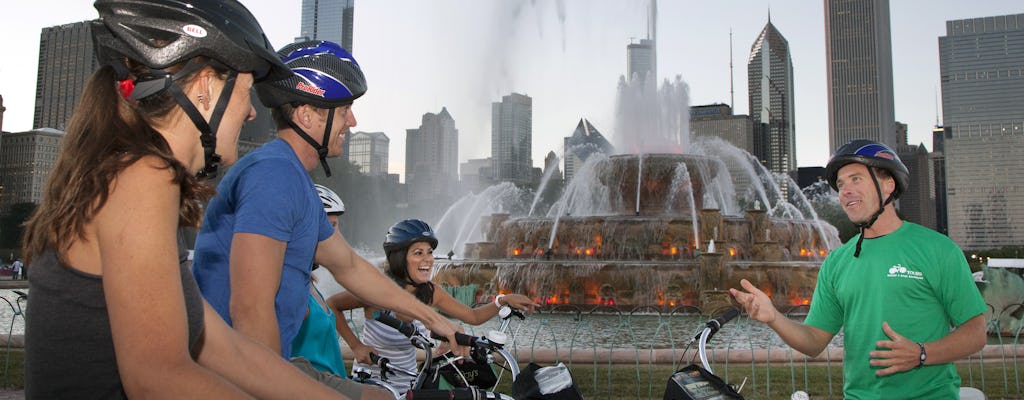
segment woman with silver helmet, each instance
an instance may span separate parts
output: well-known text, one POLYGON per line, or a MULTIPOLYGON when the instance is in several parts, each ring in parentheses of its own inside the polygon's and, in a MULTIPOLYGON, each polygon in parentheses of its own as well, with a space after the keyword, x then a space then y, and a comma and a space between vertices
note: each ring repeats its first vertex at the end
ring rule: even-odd
POLYGON ((281 79, 291 74, 275 55, 260 26, 247 9, 235 0, 98 0, 95 5, 101 17, 90 25, 101 68, 91 76, 68 127, 63 147, 45 189, 42 202, 26 225, 23 253, 33 268, 26 322, 26 397, 30 399, 133 398, 341 398, 254 342, 229 328, 204 301, 184 260, 185 246, 178 228, 199 224, 201 205, 213 191, 198 179, 214 175, 217 165, 234 163, 241 124, 255 116, 248 94, 254 82, 281 79))

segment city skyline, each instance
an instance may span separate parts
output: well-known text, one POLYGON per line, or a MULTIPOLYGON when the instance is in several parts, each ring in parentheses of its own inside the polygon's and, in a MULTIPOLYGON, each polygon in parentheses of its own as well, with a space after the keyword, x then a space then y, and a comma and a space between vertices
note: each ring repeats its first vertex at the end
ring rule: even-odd
MULTIPOLYGON (((354 107, 359 124, 353 131, 380 131, 392 138, 390 172, 404 174, 405 129, 417 127, 422 114, 448 107, 460 132, 459 162, 490 156, 490 105, 512 91, 533 97, 533 166, 542 167, 543 155, 552 150, 560 154, 563 138, 570 135, 580 118, 586 118, 612 138, 620 132, 613 132, 616 82, 626 71, 626 45, 647 35, 648 2, 585 2, 569 0, 545 3, 372 1, 355 4, 354 54, 366 71, 370 90, 354 107)), ((742 7, 724 4, 704 4, 698 9, 675 2, 658 3, 658 81, 681 75, 690 87, 690 105, 729 103, 729 33, 732 29, 734 77, 746 76, 745 55, 768 19, 767 1, 742 7)), ((931 145, 931 130, 937 114, 935 98, 939 95, 938 38, 945 33, 945 21, 1019 13, 1022 7, 1008 1, 974 3, 899 1, 890 6, 897 120, 909 124, 909 143, 931 145)), ((795 76, 796 143, 799 166, 823 166, 829 155, 826 99, 824 11, 822 2, 772 2, 771 20, 790 40, 795 76)), ((0 19, 0 31, 9 55, 0 61, 0 93, 5 101, 4 131, 19 132, 31 129, 40 29, 93 18, 97 15, 89 2, 51 0, 16 4, 0 19)), ((301 0, 244 2, 260 20, 275 47, 281 47, 299 35, 301 0)), ((735 114, 748 114, 746 81, 735 78, 735 114)))

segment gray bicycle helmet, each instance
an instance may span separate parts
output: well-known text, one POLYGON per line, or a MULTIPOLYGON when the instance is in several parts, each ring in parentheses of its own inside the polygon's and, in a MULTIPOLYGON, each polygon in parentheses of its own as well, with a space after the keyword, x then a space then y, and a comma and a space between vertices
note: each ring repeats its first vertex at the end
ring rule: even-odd
POLYGON ((168 91, 201 133, 200 139, 204 150, 205 165, 199 173, 199 177, 211 177, 216 175, 220 157, 216 152, 216 133, 231 95, 238 72, 252 72, 256 81, 284 79, 292 73, 275 54, 260 25, 248 10, 236 0, 98 0, 93 4, 99 13, 100 19, 93 21, 91 27, 97 58, 101 64, 113 67, 119 80, 126 81, 130 76, 123 57, 148 67, 149 72, 131 78, 127 97, 131 100, 139 100, 168 91), (208 122, 186 96, 176 81, 212 63, 218 63, 231 70, 208 122), (164 69, 188 61, 184 68, 174 74, 167 73, 164 69), (198 62, 200 55, 208 61, 198 62))
POLYGON ((277 56, 257 20, 240 2, 232 0, 97 0, 94 5, 101 19, 93 21, 91 28, 100 62, 105 65, 115 62, 123 56, 154 69, 162 69, 199 56, 216 60, 232 70, 253 73, 256 80, 278 80, 290 76, 291 72, 277 56))

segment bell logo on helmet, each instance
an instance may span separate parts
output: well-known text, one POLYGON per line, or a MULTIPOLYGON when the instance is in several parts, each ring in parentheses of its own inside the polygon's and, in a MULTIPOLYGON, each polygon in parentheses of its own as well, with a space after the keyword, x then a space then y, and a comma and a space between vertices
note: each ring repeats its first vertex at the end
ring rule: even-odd
POLYGON ((182 27, 182 31, 187 34, 194 37, 199 38, 203 38, 207 36, 207 32, 205 28, 196 25, 190 24, 182 27))
POLYGON ((423 237, 424 236, 428 236, 426 237, 432 236, 432 233, 428 231, 426 231, 422 232, 423 237))
POLYGON ((893 155, 887 151, 879 151, 875 153, 875 157, 884 158, 889 160, 893 160, 895 159, 893 155))
POLYGON ((295 89, 315 95, 322 97, 324 96, 325 90, 318 87, 312 85, 308 85, 300 81, 296 85, 295 89))

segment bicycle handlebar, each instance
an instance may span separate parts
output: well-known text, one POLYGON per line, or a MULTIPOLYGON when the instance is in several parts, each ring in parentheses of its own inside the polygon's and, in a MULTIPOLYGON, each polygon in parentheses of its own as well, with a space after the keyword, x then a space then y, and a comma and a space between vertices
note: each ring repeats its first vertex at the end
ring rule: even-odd
MULTIPOLYGON (((707 339, 709 340, 721 327, 739 315, 739 311, 737 308, 731 307, 725 313, 718 317, 714 319, 710 320, 706 323, 706 327, 710 329, 710 332, 707 339)), ((699 333, 697 336, 700 337, 699 333)))
MULTIPOLYGON (((457 332, 455 334, 456 344, 463 346, 484 346, 489 347, 490 343, 486 341, 486 339, 457 332)), ((431 338, 447 342, 447 337, 431 332, 431 338)))
POLYGON ((412 338, 417 333, 414 325, 400 320, 388 314, 378 311, 373 313, 375 320, 395 329, 407 337, 412 338))

